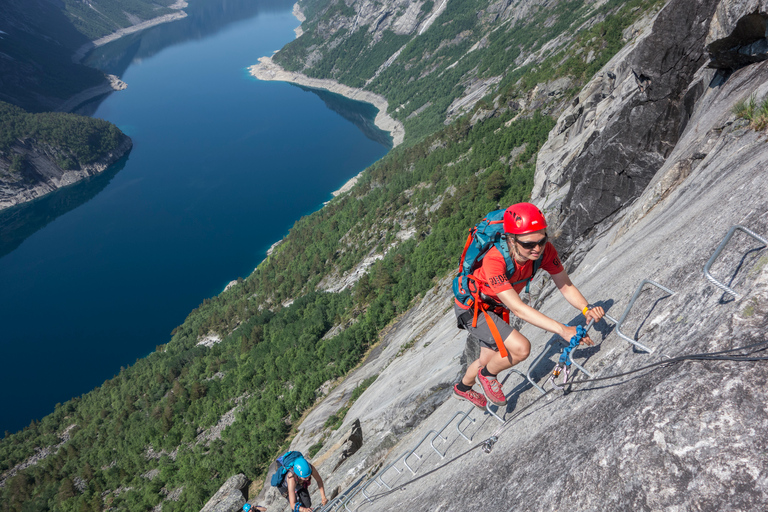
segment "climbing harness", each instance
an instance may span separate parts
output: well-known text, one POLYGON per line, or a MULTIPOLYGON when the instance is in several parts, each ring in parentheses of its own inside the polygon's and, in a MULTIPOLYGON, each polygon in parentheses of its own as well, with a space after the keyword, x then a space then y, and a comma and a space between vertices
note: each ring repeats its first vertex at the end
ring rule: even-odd
MULTIPOLYGON (((509 323, 509 312, 503 304, 497 303, 492 304, 480 291, 481 285, 488 283, 474 275, 474 271, 480 267, 482 260, 493 246, 504 256, 506 267, 514 272, 517 266, 506 242, 506 234, 504 230, 506 210, 497 210, 488 213, 481 222, 471 228, 459 261, 458 272, 452 283, 455 300, 458 307, 472 313, 472 327, 477 327, 477 320, 479 313, 483 314, 502 358, 506 358, 508 354, 500 334, 488 312, 489 310, 499 313, 505 322, 509 323)), ((530 284, 542 262, 543 250, 541 255, 531 266, 531 273, 528 277, 511 283, 514 286, 526 282, 525 292, 530 293, 530 284)), ((533 205, 528 205, 534 209, 539 212, 533 205)), ((545 223, 542 216, 540 223, 545 223)))

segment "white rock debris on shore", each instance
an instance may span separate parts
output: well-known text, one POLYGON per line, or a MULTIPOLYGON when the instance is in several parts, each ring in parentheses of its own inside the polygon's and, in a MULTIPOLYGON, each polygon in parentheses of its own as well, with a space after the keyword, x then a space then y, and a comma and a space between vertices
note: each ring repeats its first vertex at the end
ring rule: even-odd
POLYGON ((388 102, 384 97, 365 90, 353 88, 329 79, 318 79, 309 77, 300 73, 286 71, 269 57, 264 56, 259 59, 259 64, 254 65, 249 68, 250 74, 259 80, 268 81, 282 81, 292 83, 306 87, 326 90, 330 92, 342 95, 352 100, 366 102, 374 105, 379 111, 374 121, 377 127, 391 133, 394 148, 403 142, 404 136, 404 128, 402 124, 387 114, 388 102))
POLYGON ((307 20, 297 1, 293 6, 293 10, 292 13, 295 18, 300 22, 300 25, 294 29, 295 35, 297 39, 304 33, 301 27, 301 23, 307 20))

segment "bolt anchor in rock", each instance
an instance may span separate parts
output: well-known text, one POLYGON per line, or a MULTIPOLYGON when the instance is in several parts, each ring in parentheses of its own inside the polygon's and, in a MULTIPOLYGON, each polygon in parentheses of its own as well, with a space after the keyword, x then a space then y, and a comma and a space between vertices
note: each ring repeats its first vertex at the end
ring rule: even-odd
POLYGON ((494 445, 498 440, 497 436, 492 436, 483 443, 482 448, 485 453, 488 454, 492 451, 494 445))

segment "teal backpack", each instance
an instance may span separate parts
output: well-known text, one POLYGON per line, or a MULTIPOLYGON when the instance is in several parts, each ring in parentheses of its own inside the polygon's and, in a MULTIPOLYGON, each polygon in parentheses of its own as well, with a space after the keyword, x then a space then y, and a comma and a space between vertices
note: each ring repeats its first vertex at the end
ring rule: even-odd
MULTIPOLYGON (((479 288, 477 280, 472 274, 480 265, 481 261, 490 249, 495 246, 504 257, 508 269, 515 269, 515 263, 509 252, 503 227, 503 216, 505 209, 491 211, 476 225, 471 228, 459 262, 458 274, 453 281, 453 290, 455 298, 459 303, 467 308, 472 307, 478 298, 479 288)), ((527 281, 525 292, 529 292, 530 283, 541 264, 541 257, 534 261, 532 275, 527 278, 511 284, 516 285, 527 281)))
POLYGON ((298 451, 288 451, 276 459, 277 465, 277 469, 271 480, 271 485, 274 487, 278 487, 282 485, 288 470, 293 467, 293 464, 296 459, 303 457, 302 453, 298 451))

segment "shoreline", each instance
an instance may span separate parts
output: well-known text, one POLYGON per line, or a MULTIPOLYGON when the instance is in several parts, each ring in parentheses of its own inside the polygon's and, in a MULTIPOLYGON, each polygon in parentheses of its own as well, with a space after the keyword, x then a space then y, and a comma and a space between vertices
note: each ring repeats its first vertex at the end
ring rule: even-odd
POLYGON ((303 30, 300 25, 305 21, 306 21, 306 17, 300 7, 297 1, 293 6, 292 15, 300 22, 299 26, 294 29, 295 35, 297 39, 303 35, 303 30))
POLYGON ((107 83, 102 84, 85 90, 71 97, 66 100, 53 111, 58 112, 72 112, 79 106, 88 101, 99 96, 113 92, 126 89, 128 85, 115 75, 106 74, 107 83))
POLYGON ((252 65, 248 68, 251 75, 262 81, 281 81, 316 89, 320 89, 341 95, 349 99, 373 104, 379 111, 374 121, 375 125, 382 130, 390 133, 393 141, 393 148, 401 144, 404 139, 404 128, 402 123, 394 119, 387 113, 388 103, 384 97, 365 90, 353 88, 330 79, 322 79, 312 78, 297 72, 290 72, 285 70, 270 58, 265 56, 259 59, 259 64, 252 65))
POLYGON ((185 0, 179 0, 168 8, 180 11, 176 13, 168 14, 147 20, 132 26, 120 29, 108 35, 84 44, 72 55, 72 61, 79 64, 88 52, 94 49, 119 39, 124 36, 145 30, 154 26, 178 20, 187 17, 187 13, 181 9, 189 5, 185 0))

